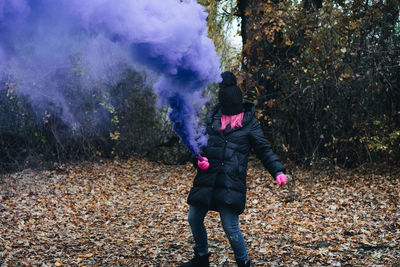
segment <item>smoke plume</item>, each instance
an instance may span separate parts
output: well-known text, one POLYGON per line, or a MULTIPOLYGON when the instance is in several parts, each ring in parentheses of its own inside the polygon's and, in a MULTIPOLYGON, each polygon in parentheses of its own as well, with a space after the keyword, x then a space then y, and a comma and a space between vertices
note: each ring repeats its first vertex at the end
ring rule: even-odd
POLYGON ((79 89, 90 90, 99 83, 111 86, 119 81, 121 66, 144 70, 155 77, 154 90, 161 105, 172 108, 169 116, 175 132, 192 153, 198 153, 199 147, 206 141, 196 122, 196 109, 207 101, 200 96, 207 85, 220 79, 219 61, 213 42, 207 37, 206 26, 206 14, 201 6, 194 1, 163 0, 0 0, 0 78, 4 81, 12 80, 18 93, 29 96, 34 105, 41 108, 51 105, 58 107, 60 117, 69 125, 74 125, 78 120, 66 101, 66 88, 77 85, 71 85, 67 76, 72 74, 66 70, 73 70, 75 76, 79 76, 79 89))

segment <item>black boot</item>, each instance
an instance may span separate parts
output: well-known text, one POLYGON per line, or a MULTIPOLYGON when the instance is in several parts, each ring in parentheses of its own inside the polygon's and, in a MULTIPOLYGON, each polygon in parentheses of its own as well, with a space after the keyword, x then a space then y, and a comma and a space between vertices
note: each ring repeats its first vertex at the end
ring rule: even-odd
POLYGON ((205 254, 207 255, 200 256, 196 250, 195 249, 194 254, 195 254, 193 259, 188 262, 181 264, 180 267, 209 267, 209 258, 211 254, 212 253, 205 254))
POLYGON ((238 266, 239 267, 248 267, 252 266, 250 264, 250 260, 244 261, 246 260, 236 260, 236 262, 238 266))

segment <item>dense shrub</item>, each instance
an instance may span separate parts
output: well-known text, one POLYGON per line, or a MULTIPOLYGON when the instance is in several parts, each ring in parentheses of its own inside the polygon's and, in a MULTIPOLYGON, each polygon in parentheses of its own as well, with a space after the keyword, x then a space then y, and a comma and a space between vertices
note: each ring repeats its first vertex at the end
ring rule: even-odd
POLYGON ((65 111, 50 101, 33 102, 30 96, 18 94, 17 82, 4 81, 0 95, 0 171, 10 171, 28 167, 35 167, 42 164, 49 164, 55 161, 77 160, 90 159, 96 157, 118 157, 138 154, 145 155, 154 160, 169 163, 182 163, 189 159, 186 149, 175 136, 168 121, 167 110, 158 108, 156 97, 145 81, 145 74, 129 70, 125 70, 120 81, 114 84, 95 84, 90 87, 83 88, 73 74, 63 73, 64 77, 58 77, 60 81, 65 81, 65 87, 62 92, 70 117, 65 116, 65 111))
POLYGON ((240 11, 243 21, 242 34, 244 38, 242 78, 243 82, 242 87, 246 92, 247 96, 257 104, 258 115, 270 139, 278 151, 299 162, 311 162, 316 160, 352 166, 368 161, 385 161, 395 163, 400 159, 400 59, 399 1, 267 1, 249 0, 241 2, 240 11))

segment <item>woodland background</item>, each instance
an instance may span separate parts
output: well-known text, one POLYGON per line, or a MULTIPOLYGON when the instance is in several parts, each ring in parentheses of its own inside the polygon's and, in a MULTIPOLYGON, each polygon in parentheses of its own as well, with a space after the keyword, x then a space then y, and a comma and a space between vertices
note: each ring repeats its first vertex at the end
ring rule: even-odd
MULTIPOLYGON (((400 266, 400 171, 397 165, 400 159, 400 30, 399 0, 332 0, 272 1, 250 0, 200 0, 207 10, 209 36, 214 40, 224 68, 235 72, 245 97, 255 102, 258 118, 268 139, 293 178, 286 186, 278 187, 258 161, 251 154, 248 172, 248 197, 246 210, 240 218, 240 223, 252 261, 257 266, 400 266), (242 39, 241 48, 232 45, 232 31, 242 39), (239 29, 234 28, 235 21, 241 22, 239 29)), ((186 197, 196 170, 188 162, 190 155, 171 129, 167 110, 158 108, 156 96, 146 84, 146 74, 121 67, 118 77, 124 76, 114 87, 106 82, 93 84, 90 90, 82 90, 78 82, 83 70, 78 55, 71 68, 55 74, 54 81, 63 81, 65 102, 79 120, 76 127, 66 124, 58 114, 62 113, 56 105, 35 106, 29 97, 18 94, 18 82, 10 78, 0 82, 0 266, 173 266, 192 257, 193 242, 188 223, 186 197)), ((205 222, 209 230, 212 266, 234 266, 234 257, 219 222, 218 214, 211 212, 205 222)), ((204 92, 211 100, 200 113, 202 119, 216 100, 217 85, 213 84, 204 92)))
MULTIPOLYGON (((200 1, 209 13, 208 22, 210 36, 214 41, 221 56, 223 68, 236 72, 239 77, 239 83, 247 98, 253 100, 257 108, 257 114, 267 137, 276 152, 283 160, 305 165, 356 167, 366 163, 378 163, 395 164, 400 158, 400 41, 399 0, 331 1, 314 0, 292 1, 227 0, 223 1, 200 1), (233 49, 229 44, 229 37, 226 33, 233 21, 238 19, 242 22, 237 34, 242 38, 242 49, 233 49)), ((91 90, 82 90, 76 81, 80 74, 80 63, 77 59, 75 66, 62 74, 67 85, 63 95, 74 114, 79 114, 79 128, 73 129, 58 117, 58 107, 49 105, 44 109, 33 107, 29 98, 16 93, 19 81, 7 80, 1 81, 0 100, 0 170, 4 172, 39 166, 47 163, 103 157, 110 158, 142 154, 152 160, 169 164, 181 164, 186 162, 190 156, 173 132, 167 118, 167 110, 157 109, 155 94, 143 84, 146 74, 122 68, 121 72, 125 78, 105 94, 100 88, 110 86, 106 84, 94 84, 91 90)), ((203 110, 204 115, 215 100, 217 85, 211 85, 206 92, 213 100, 203 110)))

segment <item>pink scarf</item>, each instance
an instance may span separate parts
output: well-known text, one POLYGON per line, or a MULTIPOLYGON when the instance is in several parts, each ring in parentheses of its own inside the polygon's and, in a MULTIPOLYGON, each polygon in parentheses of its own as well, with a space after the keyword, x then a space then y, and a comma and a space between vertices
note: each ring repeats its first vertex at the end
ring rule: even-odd
POLYGON ((241 113, 236 115, 227 116, 229 115, 222 115, 221 118, 221 126, 220 130, 223 131, 225 130, 228 124, 230 124, 231 129, 237 128, 238 127, 242 127, 242 123, 244 114, 244 112, 241 113))

